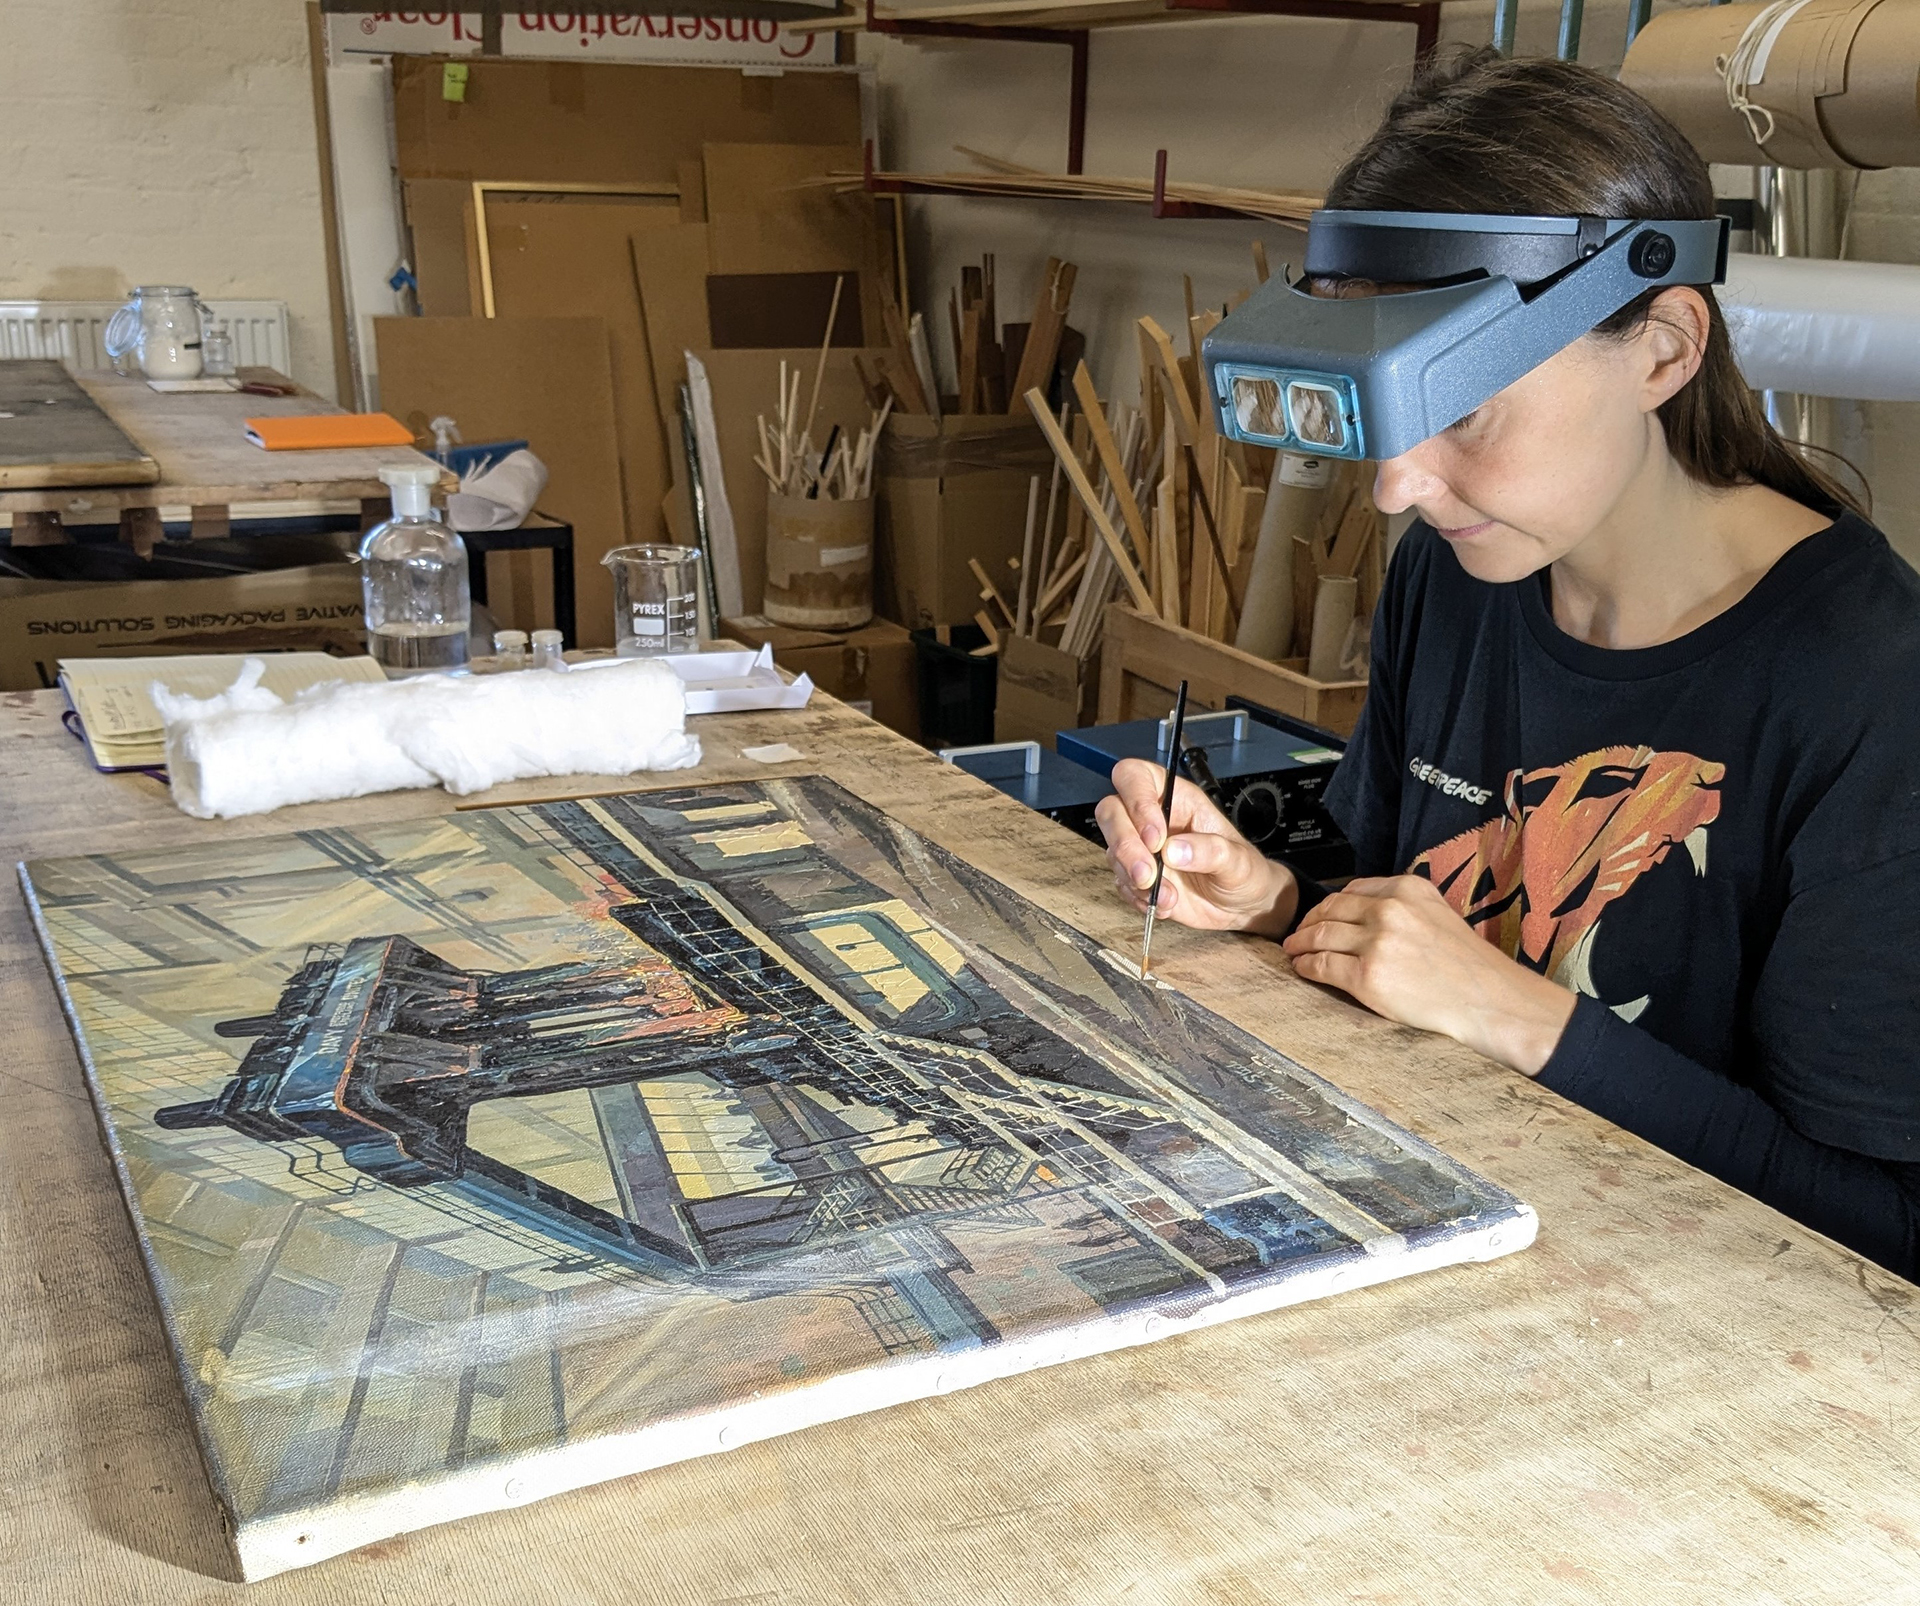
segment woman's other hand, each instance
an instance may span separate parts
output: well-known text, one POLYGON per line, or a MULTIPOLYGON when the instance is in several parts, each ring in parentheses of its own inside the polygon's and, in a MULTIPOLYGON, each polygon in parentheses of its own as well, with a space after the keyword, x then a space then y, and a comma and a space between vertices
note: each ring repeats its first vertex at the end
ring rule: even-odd
POLYGON ((1095 814, 1108 846, 1107 857, 1122 895, 1144 916, 1155 871, 1154 854, 1164 843, 1166 871, 1159 896, 1158 917, 1201 929, 1237 930, 1277 936, 1291 925, 1299 889, 1290 871, 1267 858, 1246 841, 1197 786, 1183 779, 1176 781, 1171 810, 1171 835, 1160 811, 1165 769, 1141 759, 1124 759, 1112 771, 1114 794, 1101 801, 1095 814))
POLYGON ((1411 1026, 1443 1033, 1527 1075, 1537 1074, 1548 1061, 1573 1011, 1576 994, 1513 960, 1476 934, 1424 877, 1357 878, 1309 910, 1283 945, 1300 976, 1341 989, 1386 1018, 1411 1026))

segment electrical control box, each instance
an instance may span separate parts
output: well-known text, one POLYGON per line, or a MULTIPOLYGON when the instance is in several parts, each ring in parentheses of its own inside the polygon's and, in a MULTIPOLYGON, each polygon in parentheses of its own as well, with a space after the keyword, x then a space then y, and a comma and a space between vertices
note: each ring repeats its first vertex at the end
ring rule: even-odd
POLYGON ((1105 844, 1093 814, 1099 802, 1113 791, 1105 770, 1097 772, 1043 748, 1038 741, 1029 740, 945 749, 939 755, 942 760, 956 765, 1039 813, 1098 844, 1105 844))
MULTIPOLYGON (((1321 805, 1321 797, 1343 752, 1340 739, 1321 729, 1236 699, 1226 711, 1189 713, 1184 727, 1184 743, 1191 757, 1182 772, 1203 786, 1239 831, 1271 858, 1283 859, 1317 881, 1339 881, 1353 874, 1353 853, 1342 832, 1321 805)), ((1148 719, 1057 733, 1058 755, 1106 776, 1122 758, 1135 757, 1164 765, 1169 761, 1170 721, 1148 719)))

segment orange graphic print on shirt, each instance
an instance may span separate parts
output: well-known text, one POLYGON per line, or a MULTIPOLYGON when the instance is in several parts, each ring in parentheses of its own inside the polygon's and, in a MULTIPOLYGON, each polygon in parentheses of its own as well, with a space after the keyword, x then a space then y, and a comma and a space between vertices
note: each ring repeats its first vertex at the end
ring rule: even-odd
MULTIPOLYGON (((1689 852, 1697 875, 1706 874, 1707 829, 1718 816, 1724 765, 1689 754, 1620 746, 1601 749, 1558 766, 1508 774, 1502 814, 1419 855, 1408 872, 1426 876, 1478 933, 1517 960, 1569 987, 1597 998, 1590 963, 1603 910, 1680 845, 1689 852)), ((1626 1020, 1636 1018, 1650 1000, 1645 998, 1611 1004, 1626 1020)))

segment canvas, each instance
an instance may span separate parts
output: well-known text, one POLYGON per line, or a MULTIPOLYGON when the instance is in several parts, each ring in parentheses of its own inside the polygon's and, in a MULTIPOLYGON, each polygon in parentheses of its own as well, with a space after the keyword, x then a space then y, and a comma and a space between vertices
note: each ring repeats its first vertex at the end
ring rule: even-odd
POLYGON ((402 1532, 848 1415, 1459 1260, 1490 1258, 1532 1241, 1530 1209, 1265 1046, 822 777, 805 777, 468 812, 370 827, 39 862, 22 872, 81 1050, 217 1493, 247 1577, 260 1577, 402 1532))

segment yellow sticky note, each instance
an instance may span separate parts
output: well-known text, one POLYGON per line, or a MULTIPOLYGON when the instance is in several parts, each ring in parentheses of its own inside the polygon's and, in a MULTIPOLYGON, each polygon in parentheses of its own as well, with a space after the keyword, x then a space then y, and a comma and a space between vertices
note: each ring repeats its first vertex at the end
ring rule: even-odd
POLYGON ((449 62, 443 65, 443 80, 442 89, 443 99, 450 102, 465 102, 469 70, 468 64, 449 62))

